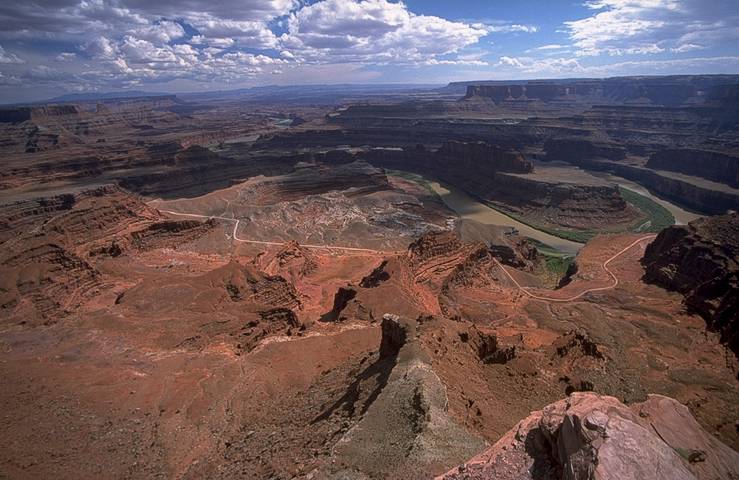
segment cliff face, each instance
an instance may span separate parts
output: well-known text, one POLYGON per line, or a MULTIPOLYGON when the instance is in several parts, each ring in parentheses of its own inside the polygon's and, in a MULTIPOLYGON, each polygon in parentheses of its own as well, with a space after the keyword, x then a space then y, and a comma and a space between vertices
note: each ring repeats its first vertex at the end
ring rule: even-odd
POLYGON ((717 440, 701 428, 686 406, 670 398, 659 395, 650 395, 647 401, 627 407, 613 397, 578 392, 564 400, 549 405, 525 418, 491 447, 465 464, 437 478, 437 480, 477 480, 576 479, 595 478, 605 480, 640 478, 659 480, 705 480, 717 478, 735 478, 739 473, 739 454, 717 440))
MULTIPOLYGON (((544 145, 545 160, 564 161, 590 170, 609 171, 643 185, 655 193, 690 209, 709 214, 720 214, 739 208, 739 195, 729 190, 725 191, 718 190, 640 166, 622 162, 626 157, 626 150, 622 147, 610 144, 600 144, 587 139, 563 139, 549 139, 544 145)), ((733 170, 731 158, 723 160, 719 159, 711 166, 705 166, 700 157, 711 156, 711 152, 699 151, 696 158, 687 153, 677 154, 680 158, 675 162, 663 159, 661 154, 652 156, 658 158, 647 166, 656 168, 657 160, 660 166, 669 165, 667 170, 700 173, 705 177, 711 176, 717 179, 722 175, 727 174, 720 181, 726 183, 733 170)))
POLYGON ((255 187, 257 203, 261 205, 272 204, 288 201, 296 201, 308 195, 317 195, 332 191, 352 190, 352 194, 367 193, 389 189, 387 178, 383 171, 364 162, 359 161, 336 166, 332 168, 314 165, 297 165, 295 171, 290 174, 272 178, 261 183, 255 187))
POLYGON ((36 119, 42 119, 46 117, 57 117, 75 115, 79 113, 78 107, 74 105, 47 105, 38 107, 24 107, 0 109, 0 123, 18 123, 29 120, 36 119))
POLYGON ((733 214, 699 219, 686 226, 673 226, 662 231, 648 247, 642 261, 646 269, 645 280, 682 293, 685 299, 685 304, 705 318, 709 327, 721 333, 722 339, 735 353, 739 353, 739 214, 733 214))
POLYGON ((731 82, 732 77, 690 76, 674 76, 670 77, 640 77, 570 80, 502 82, 475 84, 466 84, 466 98, 479 97, 491 98, 495 103, 528 100, 537 100, 545 102, 560 101, 574 101, 592 104, 601 103, 633 103, 672 106, 705 102, 706 92, 710 92, 709 98, 717 97, 724 98, 731 95, 730 85, 721 85, 722 82, 731 82))
POLYGON ((717 182, 726 184, 735 188, 739 188, 739 157, 718 152, 692 149, 670 149, 657 152, 651 155, 646 165, 649 168, 660 170, 667 170, 705 178, 717 182))
POLYGON ((486 195, 494 185, 496 172, 527 173, 533 171, 533 164, 518 152, 481 142, 461 142, 451 141, 445 143, 437 150, 428 149, 422 145, 401 149, 377 149, 366 152, 363 157, 372 164, 381 167, 415 172, 459 186, 469 192, 482 196, 486 195))
POLYGON ((533 171, 533 164, 527 160, 519 153, 503 149, 497 146, 482 142, 461 142, 452 141, 444 143, 435 153, 440 162, 453 161, 456 167, 463 169, 469 168, 482 169, 486 172, 496 171, 518 173, 529 173, 533 171))
POLYGON ((626 156, 626 151, 624 148, 606 144, 599 144, 590 140, 582 139, 550 139, 545 142, 544 148, 547 160, 565 161, 571 163, 578 164, 582 161, 597 158, 612 160, 616 161, 623 160, 626 156))
POLYGON ((79 192, 0 205, 0 226, 4 227, 0 240, 0 306, 9 317, 16 316, 30 323, 35 319, 50 321, 61 318, 107 288, 103 274, 96 266, 96 260, 119 256, 127 252, 172 247, 179 243, 202 236, 212 228, 214 224, 189 221, 168 221, 137 197, 115 186, 107 185, 79 192))
POLYGON ((635 220, 636 214, 621 197, 618 187, 614 185, 583 185, 548 182, 522 175, 499 173, 496 177, 496 184, 491 197, 491 202, 509 210, 539 218, 547 218, 549 223, 569 228, 600 228, 604 225, 625 223, 635 220))

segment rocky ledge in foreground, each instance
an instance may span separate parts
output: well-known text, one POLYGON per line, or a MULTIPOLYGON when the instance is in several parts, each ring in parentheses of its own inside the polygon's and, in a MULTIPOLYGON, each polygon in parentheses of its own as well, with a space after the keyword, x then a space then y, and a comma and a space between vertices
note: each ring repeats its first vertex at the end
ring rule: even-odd
POLYGON ((644 280, 683 293, 687 307, 701 315, 712 329, 721 333, 721 340, 739 355, 739 213, 702 218, 681 226, 673 226, 663 230, 647 248, 642 262, 646 269, 644 280))
POLYGON ((480 480, 484 479, 511 480, 597 479, 604 480, 643 479, 665 480, 716 479, 739 479, 739 454, 703 430, 684 405, 670 398, 658 395, 650 395, 647 401, 628 407, 613 397, 587 393, 575 393, 570 396, 533 413, 508 432, 494 445, 466 463, 437 478, 437 480, 480 480))

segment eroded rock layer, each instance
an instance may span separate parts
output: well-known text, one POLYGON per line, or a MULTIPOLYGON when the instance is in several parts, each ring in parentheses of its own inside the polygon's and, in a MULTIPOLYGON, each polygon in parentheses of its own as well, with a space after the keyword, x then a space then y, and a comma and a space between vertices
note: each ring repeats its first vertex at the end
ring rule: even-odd
POLYGON ((684 295, 686 305, 703 316, 711 328, 721 332, 722 338, 735 352, 739 354, 739 214, 735 214, 699 219, 685 226, 674 226, 664 230, 648 248, 642 261, 646 268, 645 280, 679 292, 684 295))
POLYGON ((718 441, 701 428, 685 406, 670 398, 651 394, 646 402, 625 406, 615 398, 588 393, 576 393, 566 399, 552 404, 524 419, 490 448, 468 462, 439 477, 446 480, 463 479, 473 480, 576 479, 595 478, 602 479, 645 478, 657 480, 730 479, 739 476, 739 454, 718 441))

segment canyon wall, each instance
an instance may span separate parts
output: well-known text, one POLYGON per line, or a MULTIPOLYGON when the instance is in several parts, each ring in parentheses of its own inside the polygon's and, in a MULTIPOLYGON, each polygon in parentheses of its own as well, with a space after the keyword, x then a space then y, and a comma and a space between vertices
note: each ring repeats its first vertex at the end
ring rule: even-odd
POLYGON ((739 353, 739 214, 702 218, 683 226, 673 226, 662 231, 652 244, 648 246, 642 261, 646 268, 645 280, 682 293, 687 306, 705 318, 709 327, 721 333, 722 339, 735 353, 739 353))
POLYGON ((735 82, 737 77, 731 76, 672 76, 670 77, 632 77, 597 79, 555 80, 548 81, 536 80, 529 81, 464 83, 449 87, 453 91, 458 91, 462 85, 466 86, 465 98, 480 97, 488 98, 495 102, 503 102, 537 100, 545 102, 560 101, 573 101, 593 104, 602 103, 636 103, 671 106, 704 103, 706 98, 723 97, 728 93, 722 88, 724 83, 735 82))
POLYGON ((657 152, 651 155, 646 166, 656 170, 667 170, 700 177, 717 182, 726 184, 735 188, 739 188, 739 157, 719 152, 693 149, 669 149, 657 152))
POLYGON ((621 196, 617 185, 589 185, 543 181, 542 177, 534 178, 521 175, 497 173, 495 186, 489 197, 490 202, 505 209, 531 218, 546 219, 547 223, 569 228, 582 229, 602 229, 606 225, 624 224, 634 220, 636 215, 621 196))
POLYGON ((709 214, 721 214, 731 210, 739 209, 739 193, 732 189, 718 190, 691 180, 663 173, 638 165, 622 161, 626 155, 624 148, 607 144, 599 144, 586 139, 551 139, 546 142, 544 160, 564 161, 586 169, 610 172, 641 184, 656 194, 687 208, 709 214))

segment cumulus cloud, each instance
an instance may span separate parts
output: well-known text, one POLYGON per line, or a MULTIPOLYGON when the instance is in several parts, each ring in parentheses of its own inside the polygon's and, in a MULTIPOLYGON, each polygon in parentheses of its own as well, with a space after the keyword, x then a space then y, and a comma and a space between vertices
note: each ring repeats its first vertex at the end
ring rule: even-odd
MULTIPOLYGON (((725 54, 710 49, 739 42, 739 18, 735 0, 586 0, 584 18, 570 20, 563 26, 571 44, 561 39, 517 53, 503 50, 510 44, 496 41, 495 48, 500 50, 497 61, 490 58, 491 39, 541 35, 539 26, 526 23, 486 19, 452 20, 411 10, 404 2, 393 0, 111 0, 50 0, 0 3, 0 83, 55 84, 70 90, 118 88, 178 80, 216 84, 242 82, 259 76, 282 75, 281 81, 325 81, 351 70, 351 79, 367 81, 381 75, 373 66, 428 66, 457 72, 502 73, 509 77, 599 74, 602 60, 593 57, 622 55, 691 57, 691 52, 725 54)), ((670 63, 663 68, 691 68, 688 64, 670 63)), ((642 64, 642 68, 659 69, 663 66, 642 64)), ((623 69, 639 67, 621 61, 623 69)))
POLYGON ((117 49, 116 45, 109 39, 103 36, 99 36, 89 41, 81 47, 82 51, 83 51, 92 58, 101 59, 112 59, 116 53, 117 49))
POLYGON ((705 45, 730 42, 739 40, 739 13, 735 0, 649 0, 594 0, 584 3, 594 13, 586 18, 565 22, 568 33, 581 56, 601 55, 652 54, 661 53, 669 49, 676 52, 690 51, 689 45, 705 45))
POLYGON ((507 56, 502 56, 498 62, 498 66, 509 66, 513 67, 522 68, 523 66, 522 62, 516 58, 511 57, 507 56))
POLYGON ((244 21, 218 18, 207 16, 198 15, 191 18, 190 21, 193 27, 199 31, 201 35, 212 38, 219 38, 223 39, 228 38, 238 40, 240 44, 252 48, 275 48, 277 45, 277 38, 264 22, 254 21, 244 21))
MULTIPOLYGON (((390 0, 321 0, 310 3, 299 0, 225 0, 206 2, 199 0, 55 0, 51 2, 18 2, 14 5, 0 5, 0 37, 14 40, 39 39, 64 45, 64 50, 51 53, 48 60, 63 64, 68 74, 66 88, 87 88, 91 85, 137 85, 146 82, 186 79, 213 82, 233 82, 265 73, 288 74, 291 69, 328 64, 460 65, 483 66, 489 62, 463 51, 491 33, 508 32, 536 32, 535 26, 510 23, 487 24, 452 21, 436 16, 415 14, 404 3, 390 0)), ((22 74, 27 78, 55 78, 47 70, 30 71, 37 65, 28 65, 22 74)), ((21 63, 17 56, 0 49, 0 64, 21 63)))
POLYGON ((154 24, 143 26, 129 31, 129 33, 136 37, 146 40, 159 43, 168 43, 185 36, 185 31, 181 25, 173 21, 167 21, 166 20, 157 22, 154 24))
POLYGON ((501 56, 495 67, 512 70, 518 73, 522 73, 527 74, 532 73, 538 76, 556 76, 578 74, 584 72, 585 70, 578 60, 573 58, 552 58, 540 59, 529 57, 517 57, 501 56))
POLYGON ((219 49, 223 49, 231 47, 235 44, 235 40, 231 38, 225 37, 217 37, 213 38, 207 37, 201 35, 197 35, 190 38, 190 43, 194 45, 205 45, 219 49))
POLYGON ((205 2, 201 0, 159 0, 155 2, 148 0, 121 0, 126 7, 155 16, 162 16, 172 18, 189 18, 204 15, 215 18, 251 21, 268 21, 286 15, 301 4, 298 0, 217 0, 205 2))
POLYGON ((476 43, 490 32, 483 26, 451 21, 435 16, 417 15, 409 11, 403 3, 392 3, 385 0, 325 0, 304 7, 290 15, 287 24, 287 32, 280 39, 281 44, 290 52, 304 61, 315 62, 333 61, 340 62, 385 63, 404 63, 427 62, 439 56, 458 52, 462 48, 476 43))

